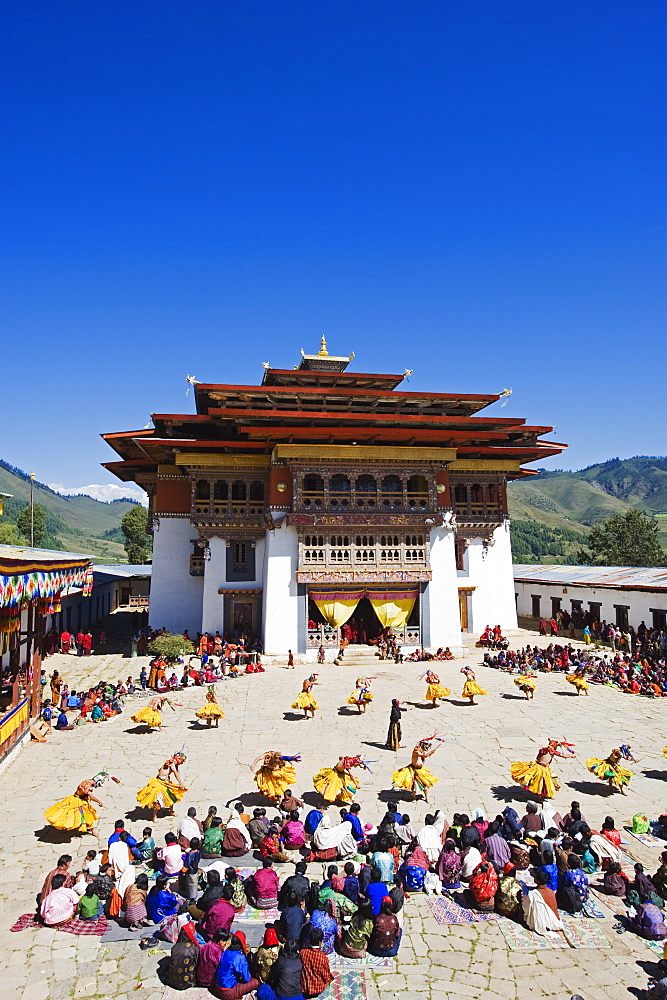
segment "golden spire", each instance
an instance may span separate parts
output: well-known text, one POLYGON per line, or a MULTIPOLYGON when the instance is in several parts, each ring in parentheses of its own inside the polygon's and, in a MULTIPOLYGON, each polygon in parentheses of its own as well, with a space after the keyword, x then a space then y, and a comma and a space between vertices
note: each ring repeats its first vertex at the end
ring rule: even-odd
POLYGON ((327 344, 324 334, 321 339, 320 345, 320 349, 318 353, 319 356, 328 356, 327 344))

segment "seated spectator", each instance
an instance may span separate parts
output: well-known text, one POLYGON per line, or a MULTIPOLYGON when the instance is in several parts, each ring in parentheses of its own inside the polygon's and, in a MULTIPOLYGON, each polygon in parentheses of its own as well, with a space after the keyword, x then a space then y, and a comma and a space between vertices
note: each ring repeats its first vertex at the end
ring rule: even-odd
POLYGON ((82 867, 82 869, 85 875, 92 878, 98 875, 100 870, 100 862, 99 862, 96 849, 91 849, 86 854, 82 867))
POLYGON ((191 839, 194 837, 201 839, 203 838, 204 830, 202 824, 196 817, 196 811, 195 807, 189 807, 186 816, 180 820, 177 831, 178 841, 181 847, 185 849, 189 847, 191 839))
POLYGON ((667 926, 664 921, 664 916, 661 910, 655 905, 649 902, 644 903, 640 903, 636 910, 635 915, 630 918, 630 929, 642 937, 649 940, 664 940, 667 936, 667 926))
POLYGON ((148 893, 146 899, 146 908, 148 916, 152 923, 160 923, 165 917, 178 914, 183 902, 181 897, 173 893, 168 889, 169 879, 163 875, 158 877, 155 884, 148 893))
MULTIPOLYGON (((355 866, 353 862, 347 862, 344 867, 345 877, 343 885, 343 893, 353 904, 358 904, 359 898, 360 886, 359 879, 355 873, 355 866)), ((393 882, 393 874, 392 879, 393 882)))
MULTIPOLYGON (((338 949, 340 954, 349 958, 363 958, 366 954, 368 942, 373 931, 373 906, 370 899, 362 901, 343 932, 338 949)), ((379 900, 378 915, 381 910, 382 900, 379 900)))
POLYGON ((359 817, 360 807, 359 803, 353 802, 347 810, 342 810, 342 820, 350 823, 352 830, 352 835, 358 844, 365 839, 365 835, 361 821, 359 817))
POLYGON ((58 716, 55 726, 56 730, 72 730, 75 728, 73 724, 70 724, 67 716, 65 711, 61 711, 58 716))
POLYGON ((205 831, 202 843, 202 857, 207 859, 222 857, 222 847, 225 831, 220 817, 214 816, 210 825, 205 831))
POLYGON ((321 930, 314 928, 311 933, 309 946, 300 950, 299 954, 301 959, 302 966, 301 975, 301 991, 306 1000, 319 996, 334 979, 330 969, 328 956, 322 947, 323 934, 321 930))
POLYGON ((260 986, 257 992, 257 1000, 303 1000, 301 989, 302 964, 296 940, 287 940, 282 947, 281 951, 269 975, 270 984, 266 983, 260 986))
POLYGON ((374 917, 372 934, 369 939, 367 949, 370 954, 380 957, 392 957, 397 955, 400 943, 401 931, 397 918, 394 913, 392 900, 386 896, 381 905, 380 913, 374 917))
POLYGON ((380 869, 374 866, 371 873, 371 880, 365 891, 365 895, 370 903, 372 908, 372 914, 376 915, 380 913, 382 901, 388 894, 389 890, 387 884, 382 879, 380 869))
POLYGON ((473 900, 473 907, 480 912, 493 912, 495 903, 495 895, 498 888, 498 877, 494 867, 488 862, 482 862, 475 870, 469 881, 469 891, 473 900))
POLYGON ((423 850, 419 847, 415 840, 413 848, 409 850, 403 864, 399 870, 399 878, 406 893, 423 891, 424 887, 425 876, 429 869, 429 862, 423 850))
POLYGON ((294 796, 292 790, 288 788, 285 791, 282 800, 278 803, 278 808, 285 818, 293 811, 297 811, 304 806, 304 802, 294 796))
POLYGON ((604 874, 603 881, 604 889, 607 894, 619 897, 625 896, 629 880, 623 871, 619 862, 611 862, 604 874))
POLYGON ((542 828, 542 822, 541 818, 538 814, 538 808, 536 803, 529 801, 526 805, 526 811, 520 822, 524 835, 531 835, 539 832, 542 828))
POLYGON ((163 874, 171 878, 179 874, 181 870, 183 862, 183 853, 181 848, 174 833, 168 832, 165 836, 165 847, 157 850, 156 854, 160 865, 160 869, 163 874))
POLYGON ((310 836, 314 834, 324 814, 320 810, 313 808, 307 813, 304 825, 305 832, 310 836))
POLYGON ((260 854, 263 859, 286 862, 293 859, 282 850, 282 843, 279 836, 279 827, 275 824, 271 824, 260 845, 260 854))
POLYGON ((554 861, 554 855, 549 851, 545 851, 542 856, 542 865, 537 869, 547 875, 547 880, 546 884, 555 892, 558 888, 559 879, 558 876, 558 869, 554 861))
POLYGON ((576 854, 571 854, 568 859, 568 869, 562 879, 562 884, 557 893, 557 901, 560 909, 563 909, 572 914, 580 912, 589 898, 589 884, 588 879, 581 867, 581 863, 576 854))
POLYGON ((253 817, 248 824, 248 831, 250 835, 253 848, 259 849, 263 840, 267 833, 270 825, 266 817, 266 810, 263 808, 257 808, 253 810, 253 817))
POLYGON ((252 842, 245 823, 238 812, 228 821, 224 834, 221 849, 223 856, 230 857, 241 857, 251 850, 252 846, 252 842))
POLYGON ((247 902, 246 890, 244 882, 240 879, 235 868, 229 866, 225 871, 225 884, 229 885, 232 889, 232 897, 230 901, 236 913, 240 913, 245 909, 247 902))
POLYGON ((199 865, 201 860, 200 841, 198 837, 193 837, 190 842, 188 849, 183 852, 182 859, 182 867, 179 874, 179 889, 181 894, 188 903, 194 903, 198 894, 199 884, 199 865))
POLYGON ((311 914, 309 924, 304 925, 301 937, 301 946, 308 946, 312 944, 314 931, 321 935, 320 944, 322 952, 328 955, 333 953, 335 948, 335 942, 338 931, 338 923, 333 914, 333 901, 328 899, 322 901, 318 899, 311 914))
POLYGON ((233 889, 226 883, 222 889, 221 896, 210 905, 200 925, 202 933, 209 940, 217 931, 224 930, 230 931, 235 915, 235 911, 231 903, 233 889))
POLYGON ((481 854, 477 847, 471 846, 467 846, 462 850, 461 857, 462 864, 460 877, 462 882, 468 884, 475 870, 482 860, 481 854))
POLYGON ((195 920, 201 921, 205 916, 211 906, 222 897, 224 888, 219 871, 213 869, 206 872, 206 880, 207 886, 203 893, 196 902, 188 907, 188 911, 195 920))
POLYGON ((306 837, 303 824, 299 819, 299 814, 297 810, 292 810, 284 821, 281 828, 281 834, 284 850, 297 850, 305 845, 306 837))
POLYGON ((649 877, 645 875, 644 866, 637 862, 634 866, 635 876, 634 880, 628 883, 626 891, 626 901, 628 904, 636 907, 644 903, 651 903, 661 909, 664 905, 664 900, 655 892, 655 887, 649 877))
POLYGON ((131 848, 132 855, 136 862, 143 863, 151 861, 155 853, 156 846, 152 834, 152 827, 147 827, 143 829, 142 840, 137 843, 136 847, 131 848))
POLYGON ((613 817, 607 816, 603 824, 600 833, 604 837, 616 848, 621 849, 621 836, 619 831, 615 827, 615 823, 613 817))
POLYGON ((559 873, 559 877, 562 878, 568 869, 568 859, 571 853, 575 853, 573 849, 573 840, 568 835, 562 838, 560 845, 555 847, 555 858, 559 873))
POLYGON ((239 934, 233 934, 230 939, 227 949, 223 951, 213 982, 210 988, 212 994, 220 1000, 235 1000, 256 990, 259 985, 258 980, 251 977, 249 966, 245 955, 244 938, 239 934))
POLYGON ((492 862, 497 872, 501 871, 511 860, 510 849, 507 842, 500 834, 501 823, 497 820, 494 820, 487 825, 485 837, 485 850, 488 860, 492 862))
POLYGON ((258 948, 253 957, 253 974, 260 983, 267 983, 270 972, 278 957, 279 953, 279 940, 276 932, 273 927, 269 927, 265 931, 262 945, 258 948))
POLYGON ((667 851, 664 851, 661 856, 661 863, 656 873, 650 878, 655 887, 656 891, 663 899, 667 899, 667 851))
POLYGON ((140 873, 136 878, 135 882, 127 887, 123 897, 122 908, 125 914, 125 924, 131 930, 138 930, 141 924, 147 923, 147 913, 146 902, 148 890, 148 876, 144 873, 140 873))
POLYGON ((103 915, 104 911, 104 904, 96 894, 93 883, 89 883, 86 887, 84 894, 79 900, 77 908, 77 914, 81 920, 93 920, 103 915))
POLYGON ((307 866, 306 862, 300 861, 295 864, 295 873, 287 878, 281 887, 279 895, 279 901, 278 908, 282 910, 283 904, 283 900, 289 891, 293 892, 300 903, 306 900, 310 890, 310 881, 306 876, 307 866))
POLYGON ((441 882, 443 890, 456 889, 460 888, 460 878, 462 863, 459 853, 456 849, 455 841, 449 836, 445 841, 436 866, 436 873, 441 882))
POLYGON ((520 882, 516 877, 516 868, 508 862, 498 879, 498 887, 495 898, 495 910, 501 915, 519 922, 523 922, 523 910, 522 906, 523 896, 523 890, 520 882))
POLYGON ((196 975, 200 948, 196 937, 194 923, 190 921, 181 928, 177 941, 173 946, 170 953, 167 972, 167 982, 173 989, 184 990, 197 985, 196 975))
POLYGON ((213 820, 217 815, 217 807, 214 805, 208 807, 207 815, 203 821, 202 826, 205 833, 212 824, 213 820))
POLYGON ((74 889, 66 887, 67 876, 63 874, 57 874, 52 877, 50 891, 41 903, 40 908, 40 915, 45 925, 50 926, 61 926, 71 920, 79 903, 79 897, 74 889))
POLYGON ((529 890, 527 895, 523 900, 523 909, 526 926, 530 929, 541 935, 551 930, 563 930, 555 895, 547 884, 548 876, 538 869, 535 874, 536 889, 529 890))
POLYGON ((278 922, 278 931, 281 938, 284 942, 290 939, 296 941, 299 939, 303 925, 306 919, 305 912, 294 891, 290 889, 284 895, 281 893, 282 908, 280 918, 278 922))
POLYGON ((275 908, 278 904, 279 878, 274 868, 272 858, 264 858, 262 868, 255 871, 253 875, 247 880, 247 894, 250 904, 257 909, 264 910, 275 908))

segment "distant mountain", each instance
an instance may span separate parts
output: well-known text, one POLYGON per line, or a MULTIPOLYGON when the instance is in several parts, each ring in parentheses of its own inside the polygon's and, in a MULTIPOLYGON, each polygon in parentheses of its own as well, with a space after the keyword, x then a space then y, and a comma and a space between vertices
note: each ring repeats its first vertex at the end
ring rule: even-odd
POLYGON ((113 484, 93 484, 77 487, 67 487, 63 484, 57 483, 52 483, 47 486, 59 494, 66 497, 85 495, 102 502, 107 502, 126 499, 147 506, 148 502, 145 492, 132 484, 117 485, 113 484))
MULTIPOLYGON (((45 484, 34 481, 34 500, 47 511, 47 537, 42 544, 44 548, 52 547, 68 551, 89 553, 101 560, 112 562, 126 562, 125 549, 117 533, 124 514, 135 506, 137 501, 125 499, 101 502, 84 495, 64 497, 45 484)), ((13 495, 4 502, 4 514, 0 518, 0 524, 15 524, 21 511, 30 498, 30 478, 28 474, 0 459, 0 491, 13 495)))
MULTIPOLYGON (((623 460, 616 458, 576 471, 554 470, 539 470, 536 476, 507 485, 510 515, 516 523, 536 522, 551 531, 578 532, 584 538, 591 526, 631 507, 635 507, 656 518, 660 527, 660 542, 667 549, 667 457, 637 456, 623 460)), ((530 537, 532 547, 530 555, 524 552, 526 547, 525 528, 518 528, 516 561, 565 562, 551 551, 560 542, 556 536, 530 537)), ((571 550, 577 546, 573 540, 560 538, 561 547, 571 550)))

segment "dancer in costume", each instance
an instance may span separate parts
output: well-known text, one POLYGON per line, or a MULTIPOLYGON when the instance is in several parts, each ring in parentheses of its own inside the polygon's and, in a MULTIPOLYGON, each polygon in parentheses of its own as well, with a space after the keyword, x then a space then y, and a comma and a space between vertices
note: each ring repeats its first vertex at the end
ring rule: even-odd
POLYGON ((427 683, 426 700, 432 702, 432 708, 438 707, 437 702, 437 698, 445 698, 449 696, 451 691, 441 685, 439 676, 431 670, 427 670, 424 676, 427 683))
POLYGON ((162 726, 162 718, 159 711, 167 703, 175 713, 175 709, 170 699, 165 696, 160 695, 150 699, 146 707, 130 717, 134 723, 142 723, 146 725, 150 728, 156 728, 160 730, 162 726))
POLYGON ((625 796, 624 786, 629 785, 633 773, 619 763, 624 757, 623 749, 612 749, 610 754, 606 759, 602 759, 593 757, 586 760, 586 765, 589 771, 600 779, 608 782, 610 789, 616 788, 625 796))
POLYGON ((461 673, 465 674, 466 680, 462 692, 462 698, 470 698, 470 703, 474 705, 475 703, 474 699, 475 695, 487 695, 486 690, 480 687, 476 681, 476 676, 471 667, 466 666, 461 669, 461 673))
POLYGON ((334 767, 321 768, 313 778, 313 785, 325 801, 331 803, 336 802, 347 803, 352 801, 360 785, 359 781, 352 775, 351 770, 355 767, 363 767, 367 770, 370 770, 358 755, 354 757, 340 757, 334 767))
POLYGON ((142 807, 151 810, 154 823, 161 807, 167 809, 167 815, 173 816, 173 805, 184 797, 187 788, 183 785, 179 771, 179 767, 187 758, 183 752, 178 752, 165 762, 159 770, 156 777, 151 779, 144 787, 137 792, 136 799, 142 807))
POLYGON ((386 745, 388 749, 395 751, 400 748, 403 748, 401 743, 402 735, 401 718, 404 711, 413 710, 409 707, 405 707, 396 699, 392 699, 392 704, 390 712, 390 718, 386 745))
POLYGON ((432 747, 432 737, 427 740, 422 740, 417 743, 413 750, 410 764, 394 772, 392 776, 393 786, 410 792, 412 800, 416 800, 418 793, 424 794, 424 802, 428 802, 428 789, 434 786, 439 779, 432 774, 424 765, 424 760, 436 753, 437 747, 432 747))
POLYGON ((565 679, 570 683, 574 685, 577 691, 577 696, 581 695, 582 692, 588 696, 589 686, 584 676, 584 669, 583 665, 579 665, 573 674, 568 674, 565 679))
POLYGON ((536 686, 536 680, 535 675, 527 673, 528 674, 523 674, 516 678, 514 678, 514 683, 525 695, 527 700, 533 699, 536 686))
POLYGON ((212 685, 208 687, 205 706, 194 714, 200 719, 206 719, 207 726, 211 727, 212 722, 215 721, 215 728, 218 728, 219 720, 225 717, 225 714, 219 706, 217 702, 214 687, 212 685))
POLYGON ((367 704, 373 700, 373 695, 370 690, 371 681, 376 678, 359 677, 356 681, 355 691, 350 696, 347 700, 347 704, 356 705, 358 709, 359 714, 365 713, 367 704))
POLYGON ((553 798, 555 794, 560 788, 558 777, 552 773, 550 766, 555 756, 564 758, 574 756, 573 751, 561 752, 560 747, 567 749, 573 745, 556 740, 549 740, 547 747, 540 749, 534 761, 512 762, 510 772, 512 780, 521 785, 524 789, 544 798, 553 798))
POLYGON ((255 781, 260 792, 276 804, 280 801, 286 789, 296 783, 297 777, 293 764, 301 760, 301 755, 291 756, 282 755, 277 751, 268 751, 256 758, 250 766, 253 770, 261 760, 261 765, 255 773, 255 781))
POLYGON ((290 707, 303 710, 305 718, 309 718, 309 713, 313 719, 315 712, 319 707, 314 697, 311 693, 312 688, 317 682, 317 674, 311 674, 308 678, 304 679, 301 692, 294 703, 290 707))
POLYGON ((80 783, 73 795, 68 796, 47 809, 44 814, 49 824, 60 830, 68 830, 83 834, 88 833, 96 837, 95 823, 99 816, 92 803, 103 804, 93 793, 95 789, 101 786, 108 775, 105 771, 99 773, 91 779, 86 779, 80 783))

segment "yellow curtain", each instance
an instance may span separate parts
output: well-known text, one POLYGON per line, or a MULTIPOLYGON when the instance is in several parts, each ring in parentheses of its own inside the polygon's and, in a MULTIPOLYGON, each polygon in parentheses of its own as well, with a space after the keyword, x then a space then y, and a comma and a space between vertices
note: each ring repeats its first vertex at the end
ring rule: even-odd
POLYGON ((413 609, 417 595, 416 593, 412 597, 393 597, 388 594, 384 594, 380 596, 368 595, 371 604, 381 624, 385 627, 403 627, 407 622, 413 609))
POLYGON ((310 596, 329 625, 339 627, 349 620, 363 595, 363 591, 351 593, 315 593, 311 592, 310 596))

